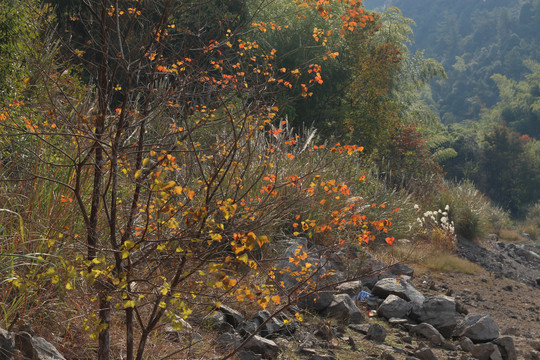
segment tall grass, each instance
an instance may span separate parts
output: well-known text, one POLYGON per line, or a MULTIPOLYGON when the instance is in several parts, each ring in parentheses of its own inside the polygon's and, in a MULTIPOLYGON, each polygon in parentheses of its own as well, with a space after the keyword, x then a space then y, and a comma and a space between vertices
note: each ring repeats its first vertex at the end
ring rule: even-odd
POLYGON ((435 200, 438 206, 443 209, 448 204, 450 218, 455 224, 456 233, 468 239, 475 239, 480 238, 490 232, 499 234, 502 228, 511 223, 508 214, 503 210, 495 205, 486 197, 476 189, 473 183, 467 181, 456 184, 449 181, 444 181, 442 185, 439 193, 435 200))

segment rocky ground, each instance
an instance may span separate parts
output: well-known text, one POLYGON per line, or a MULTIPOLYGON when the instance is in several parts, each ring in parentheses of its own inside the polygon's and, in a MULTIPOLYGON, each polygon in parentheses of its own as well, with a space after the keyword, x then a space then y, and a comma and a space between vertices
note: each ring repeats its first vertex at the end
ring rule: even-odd
MULTIPOLYGON (((414 275, 413 269, 399 264, 388 268, 376 260, 367 262, 373 269, 382 268, 381 272, 358 281, 347 283, 332 291, 318 296, 316 302, 300 304, 271 319, 269 311, 259 311, 256 315, 247 316, 225 305, 209 319, 202 321, 191 319, 192 326, 187 322, 182 331, 176 332, 169 326, 164 328, 163 340, 184 347, 189 340, 194 341, 189 353, 184 352, 174 359, 221 359, 232 348, 247 340, 247 345, 231 358, 246 360, 269 359, 341 360, 372 359, 427 359, 540 360, 540 252, 540 246, 532 242, 525 244, 505 244, 493 238, 478 242, 458 239, 458 255, 482 266, 485 270, 477 274, 427 272, 414 275), (352 301, 361 290, 369 292, 376 296, 363 300, 352 301), (295 315, 302 314, 303 321, 298 322, 295 315)), ((0 329, 0 359, 15 359, 2 356, 16 348, 22 349, 22 358, 60 360, 65 359, 45 340, 22 331, 10 333, 0 329)), ((295 279, 284 277, 283 282, 295 287, 295 279)), ((287 251, 293 252, 298 244, 292 244, 287 251)))

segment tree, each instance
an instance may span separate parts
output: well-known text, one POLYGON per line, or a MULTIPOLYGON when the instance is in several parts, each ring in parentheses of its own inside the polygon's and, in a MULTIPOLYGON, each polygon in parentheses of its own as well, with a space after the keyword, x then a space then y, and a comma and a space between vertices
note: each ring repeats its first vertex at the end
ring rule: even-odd
MULTIPOLYGON (((274 68, 275 51, 243 37, 244 26, 225 28, 236 21, 206 22, 200 16, 208 3, 184 0, 129 1, 87 0, 79 12, 67 11, 70 19, 55 38, 61 47, 46 47, 54 61, 49 64, 31 63, 40 77, 28 87, 37 91, 24 102, 16 101, 1 112, 2 144, 10 143, 7 138, 26 143, 26 159, 10 154, 22 167, 23 179, 13 176, 12 182, 40 181, 53 187, 52 197, 72 210, 72 223, 50 231, 55 239, 47 239, 48 253, 40 255, 44 263, 25 274, 12 274, 11 283, 22 290, 44 280, 66 292, 78 287, 84 300, 97 303, 84 324, 98 343, 98 360, 111 359, 111 338, 119 316, 124 327, 126 359, 144 359, 146 346, 160 321, 167 321, 177 329, 199 304, 209 313, 226 298, 255 302, 264 308, 272 302, 281 310, 319 290, 310 280, 324 264, 312 263, 295 276, 301 279, 296 289, 279 294, 273 275, 277 271, 264 250, 272 232, 295 220, 293 235, 333 232, 332 244, 336 248, 345 242, 339 235, 354 228, 357 233, 346 240, 373 241, 375 232, 387 233, 390 221, 371 221, 355 212, 360 203, 350 200, 350 187, 322 171, 343 156, 356 154, 363 149, 357 145, 314 146, 308 136, 304 142, 275 120, 280 109, 268 88, 275 86, 288 89, 301 70, 274 68), (307 217, 316 204, 324 205, 329 194, 334 198, 324 208, 327 222, 320 223, 307 217), (84 29, 84 37, 64 35, 68 29, 84 29), (65 247, 69 253, 56 256, 65 247), (256 281, 264 275, 269 281, 256 281)), ((336 36, 344 36, 372 19, 361 13, 359 1, 343 1, 346 12, 336 36)), ((306 80, 297 96, 304 96, 321 78, 319 64, 306 64, 306 80)), ((308 3, 305 8, 327 19, 331 4, 308 3)), ((253 31, 267 31, 265 23, 245 24, 253 31)), ((305 251, 292 255, 290 262, 305 260, 305 251)))

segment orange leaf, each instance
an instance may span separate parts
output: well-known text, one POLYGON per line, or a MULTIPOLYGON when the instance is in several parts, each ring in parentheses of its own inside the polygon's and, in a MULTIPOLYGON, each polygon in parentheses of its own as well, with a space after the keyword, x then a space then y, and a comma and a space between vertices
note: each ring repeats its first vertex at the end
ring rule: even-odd
POLYGON ((394 237, 388 237, 384 239, 386 240, 385 241, 391 246, 392 246, 395 239, 394 237))

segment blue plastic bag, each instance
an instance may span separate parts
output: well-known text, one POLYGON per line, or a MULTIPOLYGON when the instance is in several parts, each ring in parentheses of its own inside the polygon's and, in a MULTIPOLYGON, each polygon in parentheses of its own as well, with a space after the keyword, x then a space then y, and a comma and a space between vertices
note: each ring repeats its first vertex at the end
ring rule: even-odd
POLYGON ((367 298, 374 296, 373 295, 365 291, 362 291, 358 294, 357 299, 361 301, 368 299, 367 298))

